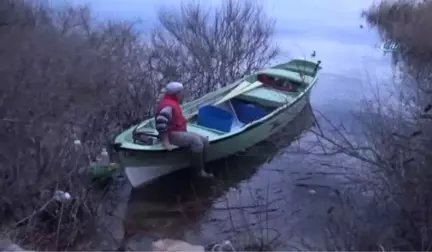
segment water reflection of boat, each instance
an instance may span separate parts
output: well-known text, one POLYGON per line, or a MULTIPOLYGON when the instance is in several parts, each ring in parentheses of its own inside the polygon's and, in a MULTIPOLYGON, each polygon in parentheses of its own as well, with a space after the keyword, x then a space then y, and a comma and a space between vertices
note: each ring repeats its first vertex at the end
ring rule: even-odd
POLYGON ((266 141, 256 145, 242 153, 208 164, 213 171, 217 179, 214 183, 210 184, 209 180, 204 180, 190 174, 192 171, 185 169, 167 176, 162 177, 143 188, 132 190, 128 204, 124 223, 125 231, 130 235, 136 234, 159 238, 163 237, 183 239, 188 230, 198 230, 204 216, 211 208, 214 202, 232 188, 253 176, 261 165, 276 155, 281 149, 285 148, 304 131, 313 126, 314 119, 311 107, 307 105, 299 115, 287 126, 288 131, 283 130, 266 141))

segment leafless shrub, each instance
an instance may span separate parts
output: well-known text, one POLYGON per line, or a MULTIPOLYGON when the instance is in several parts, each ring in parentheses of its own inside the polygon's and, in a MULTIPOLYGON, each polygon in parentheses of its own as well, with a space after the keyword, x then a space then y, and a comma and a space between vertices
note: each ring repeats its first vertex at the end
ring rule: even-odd
POLYGON ((0 74, 2 79, 0 104, 0 138, 2 143, 0 156, 2 197, 1 204, 1 216, 6 226, 19 228, 18 239, 23 243, 39 248, 58 249, 70 248, 76 239, 85 231, 86 226, 92 222, 90 217, 95 214, 90 193, 91 184, 85 172, 89 159, 94 156, 110 135, 121 127, 118 123, 127 122, 140 117, 127 114, 133 106, 128 107, 117 98, 124 97, 129 98, 125 92, 125 78, 130 76, 128 72, 118 69, 127 60, 127 55, 123 52, 118 53, 124 60, 113 59, 115 53, 127 44, 137 43, 133 39, 133 33, 124 26, 109 25, 93 30, 90 25, 89 9, 83 8, 69 8, 57 18, 54 11, 46 6, 32 6, 23 1, 1 1, 0 8, 8 13, 1 28, 2 36, 0 43, 2 58, 0 65, 0 74), (74 200, 69 205, 59 204, 50 196, 58 189, 70 192, 74 200), (85 148, 76 148, 72 142, 77 139, 81 139, 85 148), (99 46, 95 46, 91 41, 100 41, 99 46), (93 35, 87 38, 81 34, 93 35), (123 44, 116 39, 123 39, 123 44), (111 120, 118 117, 120 121, 111 120))
POLYGON ((178 12, 167 9, 162 9, 159 14, 160 26, 153 31, 152 44, 154 49, 148 63, 159 73, 169 79, 176 78, 190 85, 193 92, 192 97, 196 97, 226 85, 254 70, 263 66, 276 57, 279 51, 273 44, 271 39, 273 34, 273 21, 266 16, 262 7, 250 1, 235 1, 231 0, 223 2, 222 7, 217 7, 212 11, 204 9, 202 6, 194 4, 183 4, 178 12))

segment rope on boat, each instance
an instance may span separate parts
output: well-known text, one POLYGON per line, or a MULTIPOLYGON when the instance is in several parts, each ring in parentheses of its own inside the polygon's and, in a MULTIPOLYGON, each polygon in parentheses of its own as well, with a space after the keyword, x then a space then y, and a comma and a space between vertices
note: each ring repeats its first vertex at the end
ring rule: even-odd
POLYGON ((236 252, 236 250, 233 246, 231 242, 229 240, 225 240, 225 241, 221 243, 217 243, 214 245, 213 246, 211 250, 213 252, 221 252, 225 251, 222 249, 226 246, 228 246, 231 250, 232 251, 236 252))

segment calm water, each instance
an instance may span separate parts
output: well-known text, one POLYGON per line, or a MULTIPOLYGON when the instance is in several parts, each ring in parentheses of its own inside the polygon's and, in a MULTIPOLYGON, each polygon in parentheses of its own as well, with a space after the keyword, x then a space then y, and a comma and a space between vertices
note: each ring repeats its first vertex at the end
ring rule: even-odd
POLYGON ((208 164, 209 168, 214 171, 217 180, 213 182, 195 177, 190 171, 185 170, 169 176, 164 177, 157 182, 145 188, 132 191, 127 207, 125 228, 131 233, 154 237, 168 237, 186 239, 191 241, 209 243, 221 239, 233 239, 232 236, 243 232, 248 225, 256 225, 252 223, 244 223, 243 217, 252 222, 258 221, 253 219, 254 214, 264 213, 281 214, 277 210, 282 209, 273 204, 281 204, 281 194, 285 186, 280 180, 284 168, 280 165, 274 165, 271 158, 280 158, 281 147, 285 147, 304 130, 308 130, 315 123, 311 108, 307 107, 299 117, 289 127, 289 135, 285 132, 275 136, 271 140, 262 143, 245 152, 227 159, 208 164), (283 137, 283 141, 275 144, 279 137, 283 137))
MULTIPOLYGON (((337 190, 345 181, 335 174, 342 171, 330 170, 326 164, 346 162, 335 158, 318 158, 302 154, 298 151, 315 138, 309 132, 292 141, 300 132, 313 128, 314 120, 313 112, 322 114, 336 123, 341 122, 354 127, 351 116, 361 110, 361 99, 372 97, 377 89, 375 85, 391 77, 390 59, 378 49, 379 37, 375 31, 358 27, 365 22, 360 17, 360 12, 373 2, 368 0, 338 0, 324 1, 320 0, 288 1, 284 4, 275 0, 268 0, 265 5, 269 15, 277 19, 276 39, 286 53, 279 60, 289 57, 308 57, 314 49, 323 66, 320 79, 311 96, 311 109, 306 109, 291 126, 287 134, 277 137, 280 143, 276 146, 270 142, 262 143, 246 152, 222 161, 210 164, 218 179, 217 183, 196 179, 186 170, 165 177, 146 188, 123 194, 124 204, 119 204, 118 215, 124 224, 111 227, 116 236, 121 236, 123 229, 131 236, 127 241, 129 247, 135 250, 146 250, 153 239, 162 237, 181 238, 193 243, 207 244, 229 239, 240 248, 246 244, 271 242, 279 249, 301 249, 305 243, 316 248, 325 249, 324 236, 328 209, 338 204, 337 190)), ((133 5, 137 1, 127 0, 115 14, 120 17, 140 14, 133 5)), ((116 9, 114 2, 107 1, 103 8, 100 1, 94 1, 94 7, 107 16, 116 9)), ((151 8, 147 8, 147 14, 146 19, 152 19, 151 8)))

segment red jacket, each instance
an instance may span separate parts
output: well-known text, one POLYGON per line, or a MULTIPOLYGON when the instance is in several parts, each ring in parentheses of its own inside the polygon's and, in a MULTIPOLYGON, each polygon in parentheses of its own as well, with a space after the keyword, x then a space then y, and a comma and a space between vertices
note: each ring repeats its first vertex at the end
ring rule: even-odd
POLYGON ((186 131, 187 129, 187 120, 183 115, 181 107, 178 99, 177 96, 173 95, 165 95, 161 102, 160 103, 157 109, 157 114, 156 112, 157 116, 161 110, 166 106, 168 106, 172 107, 172 117, 169 123, 168 130, 168 132, 175 131, 186 131))

